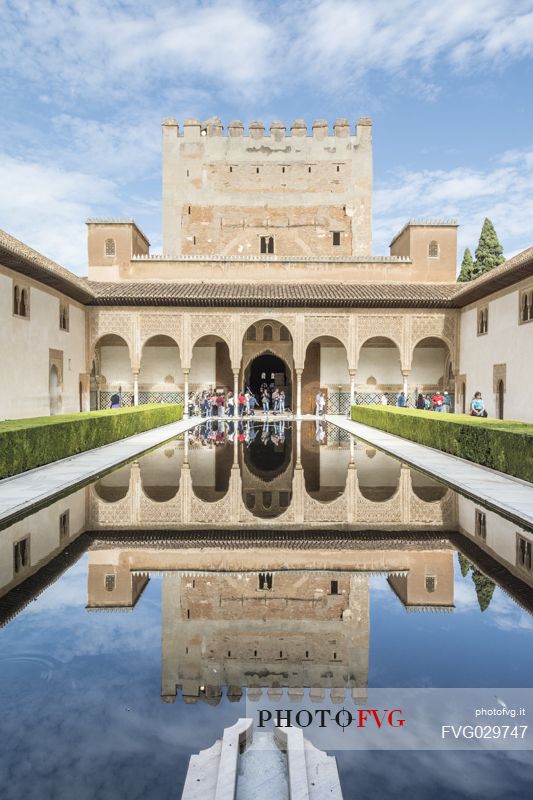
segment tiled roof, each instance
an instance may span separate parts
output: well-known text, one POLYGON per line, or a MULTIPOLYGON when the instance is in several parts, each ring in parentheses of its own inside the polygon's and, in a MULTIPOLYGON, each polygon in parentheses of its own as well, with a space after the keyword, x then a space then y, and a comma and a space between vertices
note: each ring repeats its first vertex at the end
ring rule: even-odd
POLYGON ((512 285, 525 278, 533 276, 533 247, 530 247, 511 258, 473 281, 457 284, 460 288, 453 305, 463 307, 494 292, 512 285))
POLYGON ((233 306, 252 307, 272 306, 334 307, 450 307, 459 287, 455 284, 397 284, 393 283, 373 284, 304 283, 290 284, 198 283, 150 282, 130 282, 110 283, 88 282, 96 296, 91 305, 233 306))
POLYGON ((7 267, 47 285, 80 302, 85 303, 93 299, 93 293, 87 282, 63 267, 39 253, 6 232, 0 229, 0 262, 7 267))

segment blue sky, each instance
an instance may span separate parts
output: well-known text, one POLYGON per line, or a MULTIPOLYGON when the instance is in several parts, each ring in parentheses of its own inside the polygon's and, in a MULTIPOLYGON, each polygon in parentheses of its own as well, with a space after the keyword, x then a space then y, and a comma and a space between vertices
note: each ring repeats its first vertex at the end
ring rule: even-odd
POLYGON ((391 237, 409 217, 457 217, 460 223, 460 245, 475 248, 484 216, 492 218, 507 256, 533 244, 533 6, 532 0, 316 0, 281 2, 150 2, 70 0, 0 0, 0 226, 76 272, 86 273, 85 219, 89 216, 133 216, 148 235, 155 253, 161 245, 160 173, 160 123, 164 117, 220 116, 225 124, 234 119, 263 121, 325 118, 348 117, 354 123, 359 116, 370 115, 374 123, 374 254, 386 254, 391 237))

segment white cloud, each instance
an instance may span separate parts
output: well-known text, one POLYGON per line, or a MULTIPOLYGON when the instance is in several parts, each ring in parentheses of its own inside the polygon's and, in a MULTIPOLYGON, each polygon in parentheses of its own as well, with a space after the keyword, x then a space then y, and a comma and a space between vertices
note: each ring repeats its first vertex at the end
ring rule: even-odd
POLYGON ((296 82, 314 83, 319 75, 321 85, 352 84, 371 71, 393 74, 411 69, 415 81, 440 58, 457 67, 476 67, 491 62, 525 57, 533 53, 533 14, 528 0, 449 0, 445 3, 429 3, 424 0, 320 0, 270 4, 244 0, 156 4, 129 1, 92 3, 88 0, 41 0, 38 4, 23 0, 0 0, 4 32, 0 44, 0 55, 9 72, 46 86, 45 95, 53 92, 97 97, 121 95, 140 100, 148 87, 198 84, 202 79, 246 98, 272 96, 296 82))
POLYGON ((477 245, 484 217, 489 217, 493 222, 507 257, 531 245, 531 221, 533 217, 533 150, 515 151, 502 154, 490 169, 483 171, 460 166, 447 170, 429 170, 405 172, 392 175, 389 181, 378 183, 374 196, 374 252, 381 254, 388 252, 388 245, 392 237, 409 218, 457 218, 460 224, 459 235, 459 250, 467 246, 473 250, 477 245))
POLYGON ((65 170, 51 164, 25 161, 0 154, 0 216, 3 228, 26 243, 67 267, 82 273, 86 273, 86 232, 84 223, 87 217, 103 211, 117 203, 114 184, 110 181, 87 173, 65 170))

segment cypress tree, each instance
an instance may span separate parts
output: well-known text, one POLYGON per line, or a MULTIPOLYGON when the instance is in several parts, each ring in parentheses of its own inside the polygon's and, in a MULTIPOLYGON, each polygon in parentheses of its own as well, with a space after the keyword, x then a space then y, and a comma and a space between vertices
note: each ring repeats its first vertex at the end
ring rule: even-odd
POLYGON ((459 551, 457 551, 458 559, 462 576, 466 577, 472 566, 471 562, 459 551))
POLYGON ((503 250, 498 238, 492 222, 487 218, 485 218, 482 229, 478 245, 475 254, 475 259, 472 277, 476 278, 500 264, 505 260, 503 256, 503 250))
POLYGON ((495 583, 490 579, 479 571, 475 569, 472 573, 472 578, 476 591, 478 601, 481 612, 485 611, 489 606, 491 600, 495 589, 495 583))
POLYGON ((470 249, 467 247, 464 252, 461 268, 459 275, 457 279, 460 282, 467 282, 473 279, 473 270, 474 264, 470 249))

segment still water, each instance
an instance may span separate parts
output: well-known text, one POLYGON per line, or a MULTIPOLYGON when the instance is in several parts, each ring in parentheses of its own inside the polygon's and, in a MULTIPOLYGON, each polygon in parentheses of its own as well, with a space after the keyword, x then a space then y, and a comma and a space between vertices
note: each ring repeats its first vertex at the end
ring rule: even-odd
MULTIPOLYGON (((190 755, 209 746, 244 713, 246 692, 293 693, 313 687, 340 703, 363 698, 371 687, 529 687, 533 671, 533 578, 531 560, 532 534, 328 424, 276 422, 232 426, 222 422, 201 426, 0 531, 0 776, 2 799, 180 798, 190 755)), ((531 753, 422 752, 336 752, 345 800, 380 796, 420 798, 524 798, 532 792, 531 753)))

